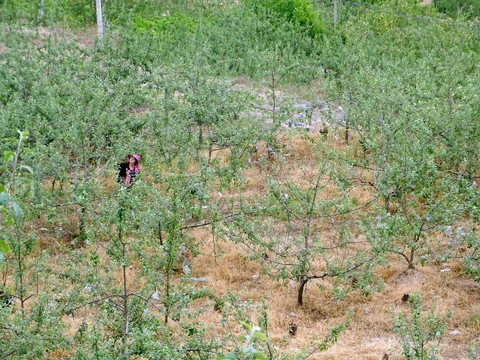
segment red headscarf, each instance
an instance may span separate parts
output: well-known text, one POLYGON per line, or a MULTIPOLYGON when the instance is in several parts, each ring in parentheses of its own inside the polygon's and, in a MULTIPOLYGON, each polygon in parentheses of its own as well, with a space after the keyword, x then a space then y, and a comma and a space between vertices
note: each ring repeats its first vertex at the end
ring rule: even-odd
POLYGON ((135 167, 137 173, 139 169, 139 157, 140 159, 139 155, 135 154, 128 154, 127 158, 128 158, 129 161, 130 157, 134 157, 136 160, 136 162, 135 167))

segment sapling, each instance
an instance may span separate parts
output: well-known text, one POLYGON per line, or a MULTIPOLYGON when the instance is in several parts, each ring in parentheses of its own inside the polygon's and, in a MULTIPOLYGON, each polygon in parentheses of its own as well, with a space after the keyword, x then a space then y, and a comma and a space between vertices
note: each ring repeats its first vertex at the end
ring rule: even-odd
POLYGON ((422 311, 422 297, 418 294, 409 296, 410 308, 410 316, 405 315, 401 312, 393 315, 392 319, 394 332, 400 339, 402 347, 402 355, 408 360, 434 360, 438 359, 439 348, 446 329, 453 314, 451 310, 438 315, 435 314, 436 310, 435 302, 439 299, 435 299, 431 309, 427 311, 422 311))
MULTIPOLYGON (((376 282, 371 275, 371 266, 375 263, 374 256, 370 256, 356 246, 355 236, 348 230, 352 228, 352 215, 358 210, 351 202, 348 195, 349 184, 343 176, 333 170, 333 162, 326 159, 319 161, 311 178, 305 178, 305 186, 301 186, 295 182, 272 175, 268 180, 269 195, 264 204, 259 203, 261 221, 257 225, 246 217, 237 220, 231 231, 232 239, 243 244, 250 255, 261 262, 267 274, 286 283, 294 283, 297 289, 297 305, 303 305, 306 284, 316 279, 337 279, 336 293, 340 297, 351 288, 352 278, 358 277, 367 281, 357 281, 355 286, 361 286, 366 293, 371 292, 369 281, 376 282)), ((362 208, 361 204, 356 207, 362 208)))

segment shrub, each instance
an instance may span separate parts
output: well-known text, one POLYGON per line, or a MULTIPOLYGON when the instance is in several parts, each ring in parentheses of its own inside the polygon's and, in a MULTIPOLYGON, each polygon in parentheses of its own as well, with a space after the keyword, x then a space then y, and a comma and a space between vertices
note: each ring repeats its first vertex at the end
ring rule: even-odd
POLYGON ((161 16, 157 17, 145 17, 141 15, 137 14, 134 19, 131 25, 132 30, 147 31, 152 30, 157 32, 166 34, 188 32, 194 30, 196 24, 196 20, 192 18, 187 15, 180 13, 176 13, 172 15, 166 13, 161 16))
POLYGON ((393 319, 393 329, 395 333, 400 339, 403 350, 402 354, 404 355, 406 360, 436 360, 438 352, 439 346, 452 315, 451 310, 439 315, 435 315, 435 305, 427 312, 422 311, 422 298, 417 294, 410 297, 410 306, 411 316, 409 317, 400 312, 393 319))
POLYGON ((284 19, 307 29, 310 36, 315 37, 322 34, 324 31, 324 25, 319 12, 315 10, 312 4, 309 0, 248 0, 248 4, 251 4, 257 14, 270 14, 279 19, 284 19))
POLYGON ((457 16, 458 12, 463 12, 468 18, 472 19, 476 17, 480 16, 480 0, 435 0, 434 2, 439 12, 441 12, 453 17, 453 16, 457 16))

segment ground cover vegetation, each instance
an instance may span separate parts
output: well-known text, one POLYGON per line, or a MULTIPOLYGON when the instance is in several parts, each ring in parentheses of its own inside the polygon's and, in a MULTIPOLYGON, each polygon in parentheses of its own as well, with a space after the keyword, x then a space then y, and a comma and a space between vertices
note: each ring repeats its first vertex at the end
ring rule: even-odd
POLYGON ((316 0, 172 1, 103 1, 106 28, 102 39, 87 35, 96 21, 95 1, 32 1, 0 0, 0 305, 0 359, 343 359, 355 356, 367 359, 476 359, 475 341, 480 330, 480 239, 478 235, 480 159, 480 29, 477 2, 439 1, 427 6, 410 1, 337 2, 337 23, 333 22, 333 2, 316 0), (117 166, 130 153, 140 154, 140 172, 131 188, 117 182, 117 166))

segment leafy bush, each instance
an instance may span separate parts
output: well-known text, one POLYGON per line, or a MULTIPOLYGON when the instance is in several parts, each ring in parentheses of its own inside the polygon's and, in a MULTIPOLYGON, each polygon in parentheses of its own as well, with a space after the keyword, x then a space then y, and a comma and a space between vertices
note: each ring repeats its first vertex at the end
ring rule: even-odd
POLYGON ((476 360, 480 359, 480 354, 478 354, 478 352, 477 348, 476 348, 478 344, 475 341, 469 350, 469 356, 468 360, 476 360))
POLYGON ((453 17, 457 15, 460 12, 464 14, 469 18, 472 19, 480 15, 480 0, 435 0, 435 5, 439 11, 453 17))
POLYGON ((0 0, 0 7, 2 10, 0 13, 0 20, 12 20, 22 16, 23 15, 29 13, 34 13, 36 7, 34 2, 30 1, 14 0, 0 0))
POLYGON ((422 298, 417 294, 410 297, 410 309, 411 313, 410 317, 400 312, 393 319, 393 329, 395 333, 400 339, 403 349, 403 354, 406 360, 436 360, 440 343, 450 320, 452 316, 451 310, 439 315, 435 315, 435 303, 429 312, 422 311, 422 298))
POLYGON ((30 21, 37 21, 43 23, 53 23, 65 20, 71 26, 76 26, 80 24, 84 25, 90 23, 94 23, 96 19, 95 5, 95 1, 89 0, 65 0, 59 1, 55 0, 33 1, 5 0, 0 0, 0 6, 3 10, 0 14, 0 19, 7 20, 15 20, 22 19, 30 21))
POLYGON ((179 32, 189 32, 193 31, 198 20, 195 19, 185 14, 177 13, 170 15, 166 13, 158 17, 145 17, 139 14, 136 15, 130 26, 132 30, 148 31, 152 30, 162 34, 175 34, 179 32))
POLYGON ((271 14, 277 17, 281 21, 286 20, 299 25, 302 27, 307 29, 310 36, 315 37, 321 35, 325 29, 319 12, 315 10, 312 4, 309 0, 248 0, 247 3, 253 6, 254 10, 257 14, 271 14))

